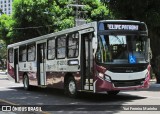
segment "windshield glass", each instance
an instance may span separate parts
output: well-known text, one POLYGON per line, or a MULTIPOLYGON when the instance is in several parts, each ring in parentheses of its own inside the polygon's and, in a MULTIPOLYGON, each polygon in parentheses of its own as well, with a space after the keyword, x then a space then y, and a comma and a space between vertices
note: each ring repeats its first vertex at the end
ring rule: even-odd
POLYGON ((147 50, 148 52, 147 47, 148 47, 147 42, 147 38, 143 36, 131 35, 99 35, 98 40, 98 47, 96 55, 96 59, 99 63, 114 64, 129 64, 142 63, 146 63, 147 59, 148 61, 147 50))

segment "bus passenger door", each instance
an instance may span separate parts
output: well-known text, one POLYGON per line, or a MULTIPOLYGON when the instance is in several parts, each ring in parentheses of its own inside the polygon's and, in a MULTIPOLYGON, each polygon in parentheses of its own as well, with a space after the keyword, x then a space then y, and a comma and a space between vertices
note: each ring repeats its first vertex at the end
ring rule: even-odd
POLYGON ((82 90, 93 90, 93 56, 92 41, 93 33, 90 32, 90 33, 81 34, 81 56, 80 54, 81 60, 81 78, 82 90))
POLYGON ((46 43, 39 43, 41 44, 37 44, 37 71, 38 85, 46 85, 46 66, 45 68, 46 62, 46 43))
POLYGON ((18 48, 16 49, 14 49, 14 70, 15 82, 19 82, 19 75, 18 62, 18 54, 19 56, 18 52, 18 48))

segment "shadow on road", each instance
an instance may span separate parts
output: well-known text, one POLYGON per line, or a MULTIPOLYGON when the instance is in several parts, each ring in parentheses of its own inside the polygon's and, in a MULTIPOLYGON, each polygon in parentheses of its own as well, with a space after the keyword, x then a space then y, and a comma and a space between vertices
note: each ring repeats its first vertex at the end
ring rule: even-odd
POLYGON ((45 111, 59 111, 63 112, 68 111, 107 111, 118 112, 123 109, 122 108, 123 105, 127 104, 127 102, 131 102, 134 100, 146 99, 145 98, 147 97, 142 97, 140 96, 121 93, 116 96, 109 96, 106 94, 100 94, 84 93, 79 93, 79 95, 76 99, 65 96, 62 90, 49 88, 44 88, 32 87, 32 91, 27 91, 22 88, 24 87, 11 87, 7 89, 9 90, 2 91, 1 89, 0 94, 0 99, 5 99, 8 101, 13 102, 17 104, 26 105, 39 105, 43 106, 45 111))
MULTIPOLYGON (((79 95, 76 99, 65 96, 63 90, 50 88, 41 88, 33 86, 32 85, 31 91, 27 91, 22 88, 24 87, 15 87, 1 88, 0 91, 0 99, 4 99, 8 101, 13 102, 17 104, 26 105, 37 105, 48 106, 44 108, 47 110, 56 111, 63 111, 61 112, 70 111, 110 111, 116 113, 122 110, 122 106, 124 106, 128 104, 130 102, 134 102, 135 100, 139 100, 146 99, 146 97, 135 95, 130 94, 130 92, 120 92, 118 95, 114 96, 110 96, 104 93, 95 94, 91 93, 83 92, 79 93, 79 95)), ((159 86, 156 85, 158 84, 152 83, 150 88, 149 89, 141 90, 136 90, 139 91, 159 91, 159 86)), ((85 113, 88 114, 88 113, 89 112, 85 113)))
MULTIPOLYGON (((64 94, 63 90, 59 89, 47 88, 41 88, 33 86, 32 87, 30 92, 37 93, 35 94, 42 95, 46 94, 54 97, 60 97, 62 99, 71 99, 76 101, 78 101, 76 100, 81 101, 87 102, 98 103, 112 102, 125 101, 123 102, 133 100, 145 99, 147 97, 136 96, 124 93, 119 93, 119 94, 114 96, 110 96, 105 93, 96 93, 96 94, 85 92, 80 92, 79 91, 78 96, 75 100, 75 98, 70 98, 64 95, 64 94)), ((13 88, 9 88, 12 89, 17 89, 15 90, 20 91, 27 92, 22 88, 24 87, 15 87, 13 88)))

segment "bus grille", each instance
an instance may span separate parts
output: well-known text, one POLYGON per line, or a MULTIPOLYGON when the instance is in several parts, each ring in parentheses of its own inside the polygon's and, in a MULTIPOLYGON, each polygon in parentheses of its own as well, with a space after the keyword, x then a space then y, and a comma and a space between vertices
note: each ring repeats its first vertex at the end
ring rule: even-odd
POLYGON ((135 86, 142 85, 144 80, 144 78, 142 79, 137 80, 133 80, 129 81, 131 80, 127 81, 122 81, 112 80, 113 83, 115 87, 124 87, 135 86))
POLYGON ((137 66, 135 67, 113 67, 109 69, 108 70, 112 72, 119 73, 126 73, 139 72, 143 71, 148 67, 144 66, 137 66))

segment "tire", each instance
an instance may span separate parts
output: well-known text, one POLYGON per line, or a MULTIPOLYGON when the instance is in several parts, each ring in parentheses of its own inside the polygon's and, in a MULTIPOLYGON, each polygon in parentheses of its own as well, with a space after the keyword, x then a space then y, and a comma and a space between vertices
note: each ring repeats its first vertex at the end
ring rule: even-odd
POLYGON ((23 82, 24 88, 25 90, 29 90, 30 89, 29 80, 28 76, 26 75, 24 75, 23 82))
POLYGON ((64 89, 66 95, 73 98, 76 98, 77 94, 77 89, 75 79, 73 77, 69 77, 66 81, 64 89))
POLYGON ((156 75, 156 83, 159 84, 160 84, 160 73, 159 71, 156 75))
POLYGON ((111 96, 116 95, 121 91, 117 90, 114 90, 116 91, 107 91, 107 94, 111 96))

